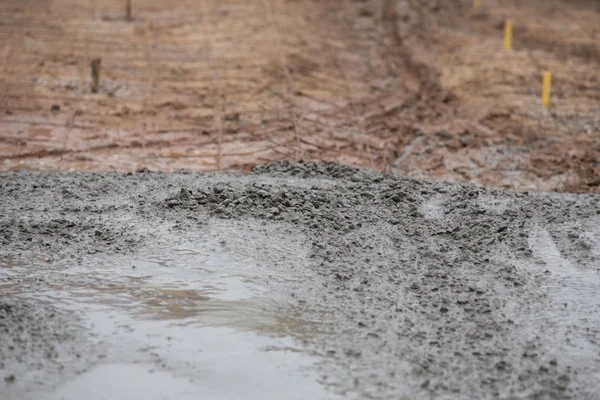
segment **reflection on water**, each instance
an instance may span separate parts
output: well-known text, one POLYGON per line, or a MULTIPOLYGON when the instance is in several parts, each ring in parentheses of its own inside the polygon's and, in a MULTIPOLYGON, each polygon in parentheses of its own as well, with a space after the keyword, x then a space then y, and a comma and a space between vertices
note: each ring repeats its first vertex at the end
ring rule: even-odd
MULTIPOLYGON (((167 252, 157 250, 168 257, 149 254, 143 259, 130 259, 118 264, 68 266, 18 262, 14 259, 1 261, 0 275, 9 270, 12 278, 2 283, 1 289, 6 293, 54 303, 83 315, 94 333, 106 344, 109 350, 101 362, 75 378, 61 384, 51 399, 199 399, 334 399, 318 382, 318 377, 311 367, 317 360, 297 346, 297 339, 316 331, 317 325, 302 319, 300 312, 282 303, 275 294, 277 283, 305 279, 305 276, 281 275, 271 266, 261 265, 243 252, 243 257, 219 243, 196 243, 190 241, 167 252)), ((288 250, 289 257, 300 252, 288 250)))

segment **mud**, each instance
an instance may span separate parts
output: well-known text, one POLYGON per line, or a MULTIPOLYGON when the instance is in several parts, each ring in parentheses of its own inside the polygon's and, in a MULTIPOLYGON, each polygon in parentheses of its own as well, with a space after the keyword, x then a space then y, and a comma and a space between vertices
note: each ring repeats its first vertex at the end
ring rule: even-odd
POLYGON ((364 0, 333 3, 313 0, 254 0, 156 1, 134 5, 134 21, 126 21, 122 0, 87 1, 57 0, 46 2, 6 0, 0 4, 0 52, 6 60, 0 69, 0 170, 131 171, 139 169, 247 172, 255 165, 282 160, 325 160, 422 179, 475 183, 503 189, 600 193, 600 98, 598 80, 600 9, 595 1, 487 0, 475 11, 470 0, 364 0), (540 105, 542 71, 552 71, 552 105, 547 109, 540 105), (502 31, 507 18, 514 22, 514 51, 503 51, 502 31), (94 93, 90 63, 100 57, 102 66, 99 90, 94 93))
POLYGON ((1 272, 0 341, 3 398, 35 398, 36 392, 52 393, 56 398, 81 399, 92 389, 111 398, 128 398, 131 389, 153 380, 159 386, 148 395, 168 397, 178 387, 180 399, 201 395, 225 399, 250 398, 333 398, 420 399, 521 398, 592 399, 597 397, 600 366, 600 230, 600 196, 539 193, 495 191, 474 185, 422 182, 334 164, 303 163, 272 163, 246 175, 142 172, 123 174, 9 172, 0 175, 1 272), (112 378, 116 392, 109 393, 93 385, 112 378), (160 385, 171 391, 160 394, 160 385))

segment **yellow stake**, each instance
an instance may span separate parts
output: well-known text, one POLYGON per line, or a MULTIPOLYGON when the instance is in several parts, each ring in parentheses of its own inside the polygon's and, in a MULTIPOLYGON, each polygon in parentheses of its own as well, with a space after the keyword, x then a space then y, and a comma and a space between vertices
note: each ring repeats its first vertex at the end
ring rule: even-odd
POLYGON ((542 100, 542 104, 544 107, 548 107, 550 103, 551 83, 551 73, 549 72, 544 72, 543 75, 543 79, 542 100))
POLYGON ((473 0, 473 7, 476 9, 480 8, 481 2, 481 0, 473 0))
POLYGON ((512 22, 511 20, 507 20, 505 26, 504 42, 504 46, 505 50, 511 50, 512 48, 512 35, 513 27, 512 22))

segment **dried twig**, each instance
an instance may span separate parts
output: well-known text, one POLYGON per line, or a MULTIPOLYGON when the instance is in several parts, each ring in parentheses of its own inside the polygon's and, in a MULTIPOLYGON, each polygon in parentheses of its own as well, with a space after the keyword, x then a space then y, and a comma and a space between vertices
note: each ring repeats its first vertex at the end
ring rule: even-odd
POLYGON ((132 6, 131 1, 133 0, 125 0, 125 19, 128 21, 132 21, 132 6))
MULTIPOLYGON (((222 171, 222 142, 223 130, 222 126, 223 112, 223 104, 221 84, 219 78, 219 73, 212 56, 212 48, 208 33, 206 31, 204 35, 205 39, 205 45, 207 53, 207 58, 209 62, 211 86, 216 93, 215 96, 217 101, 216 112, 214 117, 217 133, 217 148, 216 161, 218 170, 222 171)), ((209 13, 207 2, 203 1, 203 13, 206 19, 208 19, 209 13)))
POLYGON ((282 67, 286 80, 288 96, 288 100, 290 107, 290 113, 294 129, 294 132, 297 143, 297 148, 301 159, 303 156, 303 152, 300 145, 298 129, 298 124, 293 96, 294 91, 293 86, 292 78, 286 55, 282 49, 280 33, 274 16, 273 8, 271 2, 276 0, 264 0, 264 5, 267 10, 267 14, 270 25, 272 26, 276 45, 276 49, 279 54, 281 67, 282 67))
POLYGON ((91 89, 92 93, 97 93, 99 88, 100 75, 101 63, 101 59, 99 58, 94 58, 91 62, 91 66, 92 84, 91 89))

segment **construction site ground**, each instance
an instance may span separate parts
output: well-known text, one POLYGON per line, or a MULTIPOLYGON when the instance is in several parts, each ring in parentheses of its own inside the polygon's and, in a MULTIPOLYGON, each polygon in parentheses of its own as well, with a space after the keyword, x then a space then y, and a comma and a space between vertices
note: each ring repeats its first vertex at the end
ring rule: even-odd
POLYGON ((247 172, 251 166, 279 160, 328 160, 403 176, 458 182, 476 182, 490 187, 546 191, 600 192, 600 2, 592 0, 483 0, 476 10, 471 0, 328 0, 156 0, 132 2, 132 20, 125 19, 124 0, 4 0, 0 5, 0 49, 4 60, 0 69, 0 170, 178 170, 247 172), (552 72, 552 106, 542 108, 540 96, 543 71, 552 72), (503 29, 507 18, 514 24, 513 51, 503 50, 503 29), (91 89, 90 62, 101 59, 100 86, 95 94, 91 89))
POLYGON ((600 0, 132 0, 128 18, 124 0, 1 0, 0 5, 0 265, 0 400, 265 400, 598 399, 600 355, 600 0), (542 105, 542 77, 546 71, 552 75, 551 105, 542 105), (511 50, 503 48, 506 21, 514 26, 511 50))
POLYGON ((195 173, 73 173, 13 171, 0 174, 0 398, 7 400, 249 400, 350 400, 597 399, 600 388, 600 195, 498 191, 470 185, 409 180, 335 164, 291 163, 281 162, 258 168, 246 175, 195 173))

